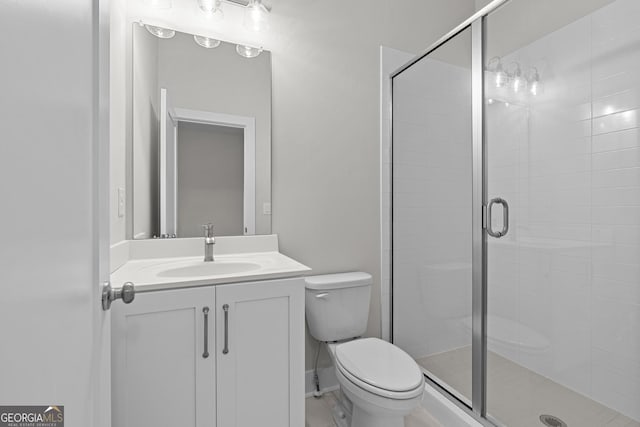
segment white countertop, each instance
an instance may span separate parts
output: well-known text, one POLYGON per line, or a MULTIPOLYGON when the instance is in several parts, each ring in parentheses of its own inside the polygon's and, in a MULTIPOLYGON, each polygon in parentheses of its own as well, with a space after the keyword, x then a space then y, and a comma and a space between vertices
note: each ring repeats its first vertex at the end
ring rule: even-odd
MULTIPOLYGON (((114 268, 111 277, 111 285, 117 289, 127 282, 135 283, 136 292, 144 292, 185 287, 192 287, 303 276, 309 273, 312 269, 278 252, 277 236, 271 236, 220 238, 220 244, 214 248, 214 262, 204 262, 202 239, 171 239, 167 241, 128 241, 125 255, 117 255, 121 260, 114 268)), ((122 244, 112 246, 112 253, 116 250, 122 252, 122 244)))
POLYGON ((251 271, 231 272, 215 275, 174 275, 168 276, 162 273, 168 270, 176 271, 184 265, 196 265, 200 263, 205 264, 202 257, 183 257, 157 258, 134 260, 129 261, 111 275, 111 282, 113 287, 120 287, 126 282, 133 282, 136 287, 136 292, 142 292, 180 287, 190 287, 271 279, 302 276, 303 274, 308 273, 311 269, 278 252, 262 252, 258 253, 249 253, 218 255, 212 263, 227 264, 242 263, 257 264, 251 271))

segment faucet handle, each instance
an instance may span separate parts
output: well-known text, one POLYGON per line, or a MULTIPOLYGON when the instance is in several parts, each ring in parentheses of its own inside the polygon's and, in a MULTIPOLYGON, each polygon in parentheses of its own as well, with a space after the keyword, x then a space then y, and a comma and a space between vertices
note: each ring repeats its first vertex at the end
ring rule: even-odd
POLYGON ((205 233, 205 237, 212 237, 213 235, 213 225, 212 223, 208 223, 203 225, 204 233, 205 233))

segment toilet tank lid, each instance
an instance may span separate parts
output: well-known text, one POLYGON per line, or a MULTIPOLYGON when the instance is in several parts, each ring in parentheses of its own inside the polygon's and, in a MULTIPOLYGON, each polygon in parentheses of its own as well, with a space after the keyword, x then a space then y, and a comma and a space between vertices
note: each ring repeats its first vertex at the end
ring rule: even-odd
POLYGON ((317 290, 336 289, 353 287, 370 286, 373 282, 372 276, 370 274, 363 272, 349 272, 345 273, 318 275, 305 277, 306 289, 317 290))

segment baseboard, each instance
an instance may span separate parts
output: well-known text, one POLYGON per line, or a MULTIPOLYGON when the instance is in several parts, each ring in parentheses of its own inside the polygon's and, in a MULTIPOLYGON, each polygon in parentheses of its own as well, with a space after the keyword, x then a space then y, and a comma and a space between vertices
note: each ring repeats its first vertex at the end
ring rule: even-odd
MULTIPOLYGON (((322 393, 337 390, 339 387, 335 373, 335 369, 332 365, 331 367, 320 368, 318 372, 320 384, 320 389, 322 393)), ((313 369, 305 372, 305 397, 309 397, 312 396, 315 390, 314 373, 313 369)))

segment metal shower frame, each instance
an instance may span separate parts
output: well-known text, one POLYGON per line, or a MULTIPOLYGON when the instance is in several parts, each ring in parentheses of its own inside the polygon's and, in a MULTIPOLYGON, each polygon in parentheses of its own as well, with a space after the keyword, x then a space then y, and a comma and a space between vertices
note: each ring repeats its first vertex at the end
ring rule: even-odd
MULTIPOLYGON (((484 107, 484 67, 486 47, 486 17, 511 0, 494 0, 443 36, 427 49, 390 74, 389 96, 390 124, 391 155, 393 158, 393 79, 470 27, 472 40, 471 58, 472 90, 471 96, 472 110, 472 266, 472 391, 471 406, 469 406, 448 390, 443 387, 425 374, 427 381, 455 404, 470 413, 477 421, 486 426, 503 426, 500 422, 487 415, 487 297, 487 204, 486 141, 484 107)), ((391 340, 393 343, 393 279, 391 279, 390 322, 391 340)), ((391 278, 393 278, 393 248, 391 248, 391 278)), ((392 206, 393 204, 393 179, 391 179, 392 206)), ((391 176, 393 176, 393 162, 391 162, 391 176)), ((391 227, 391 239, 393 242, 393 227, 391 227)), ((393 224, 393 213, 390 220, 393 224)))

